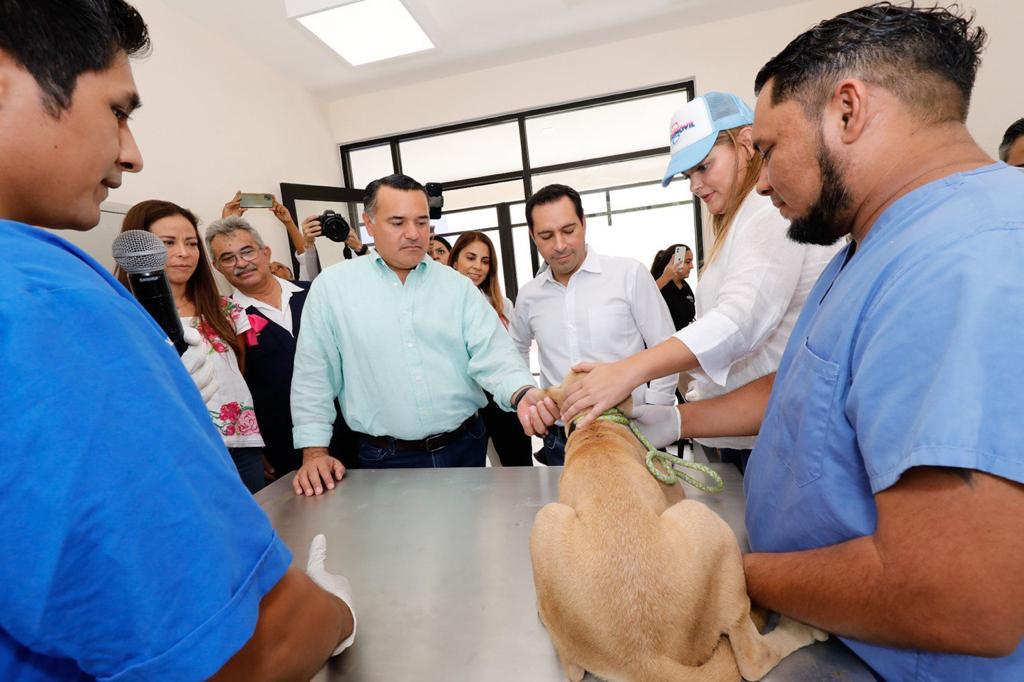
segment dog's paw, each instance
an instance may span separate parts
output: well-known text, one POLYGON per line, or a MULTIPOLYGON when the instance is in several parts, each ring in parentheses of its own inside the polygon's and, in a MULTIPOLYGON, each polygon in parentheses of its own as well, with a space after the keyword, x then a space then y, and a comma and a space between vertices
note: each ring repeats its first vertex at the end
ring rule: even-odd
POLYGON ((815 641, 822 642, 828 640, 829 636, 830 636, 828 632, 809 626, 808 626, 815 641))

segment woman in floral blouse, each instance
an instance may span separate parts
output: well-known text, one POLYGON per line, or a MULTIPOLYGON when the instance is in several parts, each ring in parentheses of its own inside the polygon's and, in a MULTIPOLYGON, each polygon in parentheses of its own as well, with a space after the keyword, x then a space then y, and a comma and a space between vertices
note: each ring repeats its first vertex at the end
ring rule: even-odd
MULTIPOLYGON (((220 433, 245 485, 252 493, 264 487, 262 450, 264 445, 253 408, 253 400, 242 374, 245 347, 243 336, 251 327, 243 309, 219 293, 197 229, 198 222, 194 213, 168 201, 148 200, 135 205, 125 216, 121 231, 136 229, 145 230, 158 236, 167 247, 168 257, 165 271, 183 325, 191 326, 199 330, 214 369, 218 390, 207 406, 213 422, 220 433)), ((122 283, 126 283, 125 273, 114 271, 122 283)))

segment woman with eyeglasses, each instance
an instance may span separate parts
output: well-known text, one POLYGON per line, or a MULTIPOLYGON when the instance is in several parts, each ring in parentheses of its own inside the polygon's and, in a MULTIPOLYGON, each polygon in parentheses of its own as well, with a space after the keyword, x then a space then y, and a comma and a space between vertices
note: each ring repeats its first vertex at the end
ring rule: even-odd
MULTIPOLYGON (((219 294, 198 230, 198 220, 191 211, 167 201, 147 200, 132 207, 123 219, 122 230, 145 230, 158 236, 167 248, 166 276, 183 326, 196 328, 202 337, 202 344, 214 369, 217 391, 207 405, 211 418, 221 435, 243 482, 252 493, 264 487, 263 442, 253 407, 253 400, 242 374, 245 346, 242 336, 251 328, 244 310, 228 298, 219 294)), ((118 268, 114 275, 127 287, 127 275, 118 268)))
MULTIPOLYGON (((691 193, 701 200, 711 215, 714 241, 700 274, 696 295, 696 319, 666 341, 616 363, 580 367, 591 371, 566 397, 565 419, 584 413, 582 425, 625 398, 637 385, 675 372, 689 372, 693 378, 686 399, 699 400, 721 395, 778 370, 784 348, 807 296, 822 270, 842 245, 799 244, 788 237, 789 221, 782 217, 770 199, 755 191, 763 161, 752 141, 753 112, 737 95, 712 91, 685 104, 672 118, 670 133, 671 157, 662 185, 667 186, 677 174, 689 182, 691 193)), ((751 436, 696 440, 744 472, 755 439, 751 436)), ((670 434, 666 442, 679 438, 679 412, 674 410, 676 437, 670 434)))

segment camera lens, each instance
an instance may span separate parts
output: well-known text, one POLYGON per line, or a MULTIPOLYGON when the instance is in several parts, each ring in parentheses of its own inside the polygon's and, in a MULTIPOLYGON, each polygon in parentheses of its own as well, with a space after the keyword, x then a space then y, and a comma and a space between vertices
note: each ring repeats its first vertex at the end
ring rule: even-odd
POLYGON ((329 239, 336 242, 344 242, 347 238, 350 231, 350 227, 348 223, 342 216, 331 210, 326 210, 320 215, 318 219, 321 225, 323 235, 329 239))

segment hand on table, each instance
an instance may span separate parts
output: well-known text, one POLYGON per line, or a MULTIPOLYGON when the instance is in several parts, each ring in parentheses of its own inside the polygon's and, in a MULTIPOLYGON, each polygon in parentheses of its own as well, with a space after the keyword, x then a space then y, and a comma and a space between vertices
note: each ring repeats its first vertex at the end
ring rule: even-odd
POLYGON ((324 489, 333 490, 335 486, 335 480, 340 481, 345 474, 345 467, 340 461, 329 455, 326 448, 307 448, 304 453, 303 462, 292 481, 293 488, 296 494, 308 496, 323 494, 324 489))
POLYGON ((326 570, 325 563, 327 554, 326 539, 323 534, 319 534, 313 538, 310 546, 307 567, 307 574, 319 587, 340 599, 349 609, 352 615, 353 627, 351 634, 332 652, 332 656, 339 654, 354 642, 356 631, 356 617, 354 612, 351 585, 344 576, 330 573, 326 570))

